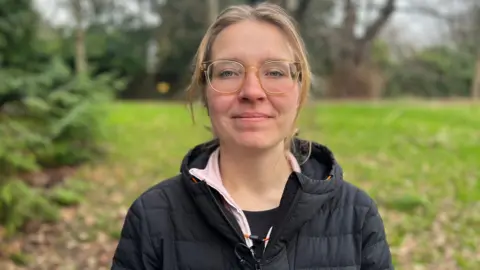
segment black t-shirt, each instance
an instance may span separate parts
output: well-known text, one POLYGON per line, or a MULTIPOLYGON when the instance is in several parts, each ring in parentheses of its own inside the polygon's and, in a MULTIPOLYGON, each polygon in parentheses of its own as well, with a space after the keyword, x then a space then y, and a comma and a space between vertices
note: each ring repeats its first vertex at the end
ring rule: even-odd
MULTIPOLYGON (((275 218, 278 210, 278 208, 268 210, 262 211, 244 211, 249 224, 251 230, 251 234, 256 236, 262 239, 266 239, 268 232, 273 224, 275 218)), ((264 246, 264 242, 259 245, 254 242, 254 249, 257 257, 261 257, 263 253, 264 246)))

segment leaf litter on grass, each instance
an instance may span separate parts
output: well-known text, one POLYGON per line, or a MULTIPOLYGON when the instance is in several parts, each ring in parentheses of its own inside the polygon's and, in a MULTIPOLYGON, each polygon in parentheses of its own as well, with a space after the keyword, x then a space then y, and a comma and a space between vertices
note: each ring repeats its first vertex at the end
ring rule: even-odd
MULTIPOLYGON (((303 114, 300 125, 302 137, 320 142, 330 147, 343 167, 348 180, 367 190, 377 201, 384 220, 397 269, 453 270, 462 269, 480 269, 480 232, 474 229, 480 226, 479 191, 474 189, 478 184, 480 157, 473 146, 478 142, 478 128, 463 123, 475 123, 474 119, 480 119, 480 110, 468 108, 468 114, 460 107, 454 110, 445 105, 446 112, 441 108, 428 109, 419 104, 370 105, 353 104, 323 104, 309 107, 303 114)), ((142 192, 159 181, 178 172, 179 161, 190 147, 209 138, 209 134, 200 126, 179 125, 181 116, 187 124, 190 118, 182 106, 159 103, 138 104, 134 103, 117 103, 112 108, 111 118, 112 134, 110 143, 114 154, 107 160, 92 166, 86 166, 78 173, 78 177, 87 180, 94 187, 89 189, 81 205, 62 209, 62 221, 53 225, 42 225, 43 238, 23 238, 21 251, 29 255, 31 269, 108 269, 118 239, 125 214, 132 201, 142 192), (194 130, 198 136, 190 136, 194 130), (142 121, 138 121, 140 113, 142 121)), ((0 269, 9 269, 0 265, 0 269)))

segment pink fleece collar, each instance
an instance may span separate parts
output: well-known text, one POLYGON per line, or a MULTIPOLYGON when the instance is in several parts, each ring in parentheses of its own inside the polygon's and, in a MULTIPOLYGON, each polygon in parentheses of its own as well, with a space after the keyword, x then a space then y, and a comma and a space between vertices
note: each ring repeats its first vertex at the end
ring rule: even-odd
MULTIPOLYGON (((190 173, 200 180, 205 181, 206 183, 220 191, 229 197, 228 193, 225 188, 220 174, 219 165, 219 149, 217 148, 210 156, 207 164, 205 169, 201 169, 195 168, 190 169, 190 173)), ((295 172, 301 172, 299 164, 293 154, 289 152, 288 155, 289 161, 292 167, 295 172)), ((233 200, 230 198, 228 199, 231 200, 233 205, 233 200)))
MULTIPOLYGON (((218 160, 219 158, 219 149, 217 148, 210 156, 207 164, 205 169, 192 168, 188 171, 198 179, 207 183, 211 187, 218 191, 222 196, 224 200, 226 206, 232 213, 235 217, 244 235, 246 236, 245 241, 248 246, 252 246, 252 241, 249 237, 251 233, 250 227, 243 211, 235 202, 224 186, 220 173, 218 160)), ((295 157, 290 153, 288 153, 288 157, 293 170, 296 172, 301 172, 300 167, 295 157)), ((269 238, 272 228, 271 228, 266 238, 269 238)), ((265 243, 268 244, 268 239, 265 243)))

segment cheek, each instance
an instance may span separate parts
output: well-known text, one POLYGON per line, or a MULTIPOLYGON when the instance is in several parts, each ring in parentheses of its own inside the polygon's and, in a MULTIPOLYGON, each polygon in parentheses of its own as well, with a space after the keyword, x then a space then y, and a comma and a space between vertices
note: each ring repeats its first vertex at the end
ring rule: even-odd
POLYGON ((298 92, 299 91, 293 91, 295 92, 287 93, 282 96, 277 96, 279 97, 272 96, 271 101, 272 105, 274 106, 277 111, 283 114, 288 115, 294 114, 295 115, 297 111, 299 106, 300 96, 298 92))
POLYGON ((228 114, 229 110, 231 106, 232 98, 231 96, 223 95, 221 95, 215 92, 207 90, 206 101, 207 105, 207 109, 211 118, 213 122, 214 121, 218 118, 228 114))

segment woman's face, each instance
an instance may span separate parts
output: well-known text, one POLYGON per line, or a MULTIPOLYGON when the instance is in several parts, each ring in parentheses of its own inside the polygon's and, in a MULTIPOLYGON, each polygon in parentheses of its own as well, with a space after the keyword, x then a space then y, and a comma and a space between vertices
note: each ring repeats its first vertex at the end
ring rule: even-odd
POLYGON ((208 73, 210 83, 207 83, 206 96, 208 108, 213 130, 222 143, 253 149, 266 149, 276 146, 291 134, 297 112, 299 100, 299 83, 292 74, 296 69, 291 63, 285 61, 294 61, 294 54, 286 37, 280 29, 268 23, 247 20, 230 26, 223 30, 217 37, 212 46, 211 59, 215 64, 211 65, 208 73))

